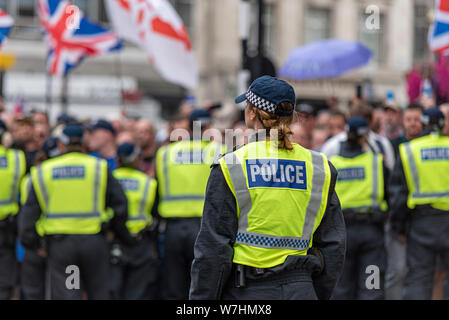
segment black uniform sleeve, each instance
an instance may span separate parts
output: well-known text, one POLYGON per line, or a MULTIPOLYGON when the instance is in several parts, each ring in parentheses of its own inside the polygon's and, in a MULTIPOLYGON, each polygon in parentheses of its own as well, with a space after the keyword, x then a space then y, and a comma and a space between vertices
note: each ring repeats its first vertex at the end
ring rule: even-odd
POLYGON ((407 207, 408 189, 406 180, 403 169, 402 160, 399 156, 394 169, 391 176, 389 186, 391 208, 390 213, 390 217, 391 227, 394 233, 399 234, 405 235, 407 230, 407 225, 411 210, 407 207))
POLYGON ((190 300, 216 300, 221 298, 222 289, 231 274, 233 254, 233 246, 238 228, 238 223, 236 203, 234 196, 228 186, 221 170, 219 166, 214 166, 211 171, 206 190, 206 195, 201 226, 194 248, 194 258, 191 270, 191 277, 190 300))
POLYGON ((22 245, 27 249, 33 250, 37 250, 40 246, 40 237, 37 232, 35 226, 36 223, 40 217, 41 213, 41 209, 37 199, 33 185, 31 185, 26 203, 21 207, 18 216, 18 227, 19 239, 22 245))
POLYGON ((127 199, 125 194, 120 184, 113 176, 110 170, 108 168, 107 183, 106 196, 106 200, 105 205, 113 210, 114 214, 110 221, 110 226, 115 235, 122 241, 126 244, 132 245, 136 243, 136 240, 132 236, 126 226, 126 222, 128 218, 128 208, 127 199))
POLYGON ((346 245, 346 230, 343 215, 338 197, 334 189, 337 176, 337 171, 329 161, 332 177, 329 191, 327 208, 321 223, 314 234, 313 243, 313 247, 318 248, 323 259, 324 267, 321 273, 313 275, 313 283, 318 299, 329 300, 342 272, 345 257, 346 245))

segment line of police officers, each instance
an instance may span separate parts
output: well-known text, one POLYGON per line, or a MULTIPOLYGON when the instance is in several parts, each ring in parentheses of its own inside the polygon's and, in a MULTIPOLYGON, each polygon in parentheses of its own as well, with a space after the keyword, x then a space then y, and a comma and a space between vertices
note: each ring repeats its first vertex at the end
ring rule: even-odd
MULTIPOLYGON (((45 161, 33 167, 25 178, 25 158, 21 151, 0 147, 0 299, 10 299, 16 276, 15 241, 17 234, 26 251, 22 272, 22 290, 25 298, 43 299, 45 280, 52 299, 81 299, 85 293, 89 299, 151 299, 155 298, 184 299, 189 298, 190 276, 195 241, 200 228, 207 182, 214 157, 223 151, 222 146, 210 141, 195 140, 175 142, 160 148, 156 156, 156 181, 137 170, 141 150, 129 143, 118 147, 119 169, 110 172, 105 161, 85 154, 82 126, 68 124, 59 139, 47 143, 45 161), (67 289, 67 266, 79 267, 81 279, 81 290, 67 289), (161 255, 162 265, 158 266, 155 224, 164 235, 164 249, 161 255), (157 288, 157 276, 161 269, 163 274, 162 286, 157 288)), ((430 299, 436 255, 440 255, 445 265, 449 260, 449 242, 446 236, 449 229, 449 137, 440 136, 445 116, 437 109, 424 110, 422 121, 427 126, 422 137, 400 145, 400 157, 390 179, 381 154, 376 153, 367 141, 368 123, 363 118, 353 117, 348 122, 347 131, 348 139, 342 143, 339 154, 328 159, 339 172, 335 188, 340 201, 347 228, 347 247, 344 268, 333 294, 333 299, 380 299, 384 297, 383 289, 369 290, 366 285, 366 268, 372 264, 379 268, 382 285, 386 262, 383 225, 389 209, 392 228, 398 236, 407 236, 407 261, 408 269, 404 298, 430 299)), ((263 245, 251 244, 252 235, 238 226, 244 238, 235 240, 248 246, 246 255, 263 245)), ((265 258, 255 255, 254 272, 266 276, 273 270, 255 266, 265 258)), ((251 92, 247 97, 257 106, 262 99, 251 92)), ((273 240, 290 243, 293 237, 284 236, 273 240)), ((234 192, 237 205, 244 195, 234 192)), ((328 271, 320 253, 323 273, 328 271)), ((0 136, 7 130, 0 121, 0 136)), ((198 114, 196 119, 208 119, 207 115, 198 114)), ((275 247, 268 247, 260 252, 270 252, 275 247)), ((337 267, 333 278, 338 278, 340 271, 337 267)), ((286 261, 284 257, 278 261, 280 266, 286 261)), ((245 287, 243 278, 238 288, 245 287)), ((207 123, 202 122, 203 129, 207 129, 207 123)), ((198 265, 195 272, 202 271, 198 265)), ((216 293, 218 288, 209 288, 216 293)))
MULTIPOLYGON (((156 298, 187 299, 190 285, 190 266, 193 259, 193 247, 199 228, 205 189, 210 166, 216 154, 223 152, 222 146, 210 141, 182 141, 161 147, 156 156, 157 179, 151 179, 137 169, 141 160, 141 152, 136 146, 126 143, 118 147, 118 168, 112 172, 108 170, 106 161, 86 154, 82 125, 68 124, 58 138, 46 141, 43 156, 39 158, 25 177, 25 159, 22 151, 0 147, 0 268, 0 299, 10 299, 17 278, 16 239, 18 234, 21 244, 26 248, 20 276, 22 295, 24 299, 79 299, 83 298, 94 299, 152 299, 156 298), (157 221, 164 229, 163 276, 162 285, 158 283, 159 271, 156 232, 157 221), (67 286, 70 266, 76 266, 80 270, 81 290, 70 290, 67 286)), ((192 114, 191 122, 203 120, 203 129, 207 129, 210 112, 198 111, 192 114)), ((0 137, 6 130, 5 124, 0 121, 0 137)))

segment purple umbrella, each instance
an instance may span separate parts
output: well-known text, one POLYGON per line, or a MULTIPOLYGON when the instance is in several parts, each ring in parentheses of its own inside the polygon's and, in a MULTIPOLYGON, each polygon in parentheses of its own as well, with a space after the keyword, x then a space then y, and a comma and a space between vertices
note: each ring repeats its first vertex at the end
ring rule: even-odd
POLYGON ((295 80, 304 80, 337 77, 348 71, 362 66, 368 63, 373 54, 370 49, 358 42, 351 42, 338 39, 327 39, 296 48, 292 51, 286 61, 280 69, 278 73, 280 77, 295 80))

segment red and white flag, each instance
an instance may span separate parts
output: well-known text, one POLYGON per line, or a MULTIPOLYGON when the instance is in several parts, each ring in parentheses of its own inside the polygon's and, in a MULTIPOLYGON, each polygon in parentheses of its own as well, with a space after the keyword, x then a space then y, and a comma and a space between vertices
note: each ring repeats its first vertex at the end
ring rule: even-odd
POLYGON ((198 82, 198 70, 188 33, 179 15, 167 0, 107 0, 107 10, 115 32, 123 39, 130 41, 144 49, 156 69, 165 80, 181 85, 189 89, 195 89, 198 82))

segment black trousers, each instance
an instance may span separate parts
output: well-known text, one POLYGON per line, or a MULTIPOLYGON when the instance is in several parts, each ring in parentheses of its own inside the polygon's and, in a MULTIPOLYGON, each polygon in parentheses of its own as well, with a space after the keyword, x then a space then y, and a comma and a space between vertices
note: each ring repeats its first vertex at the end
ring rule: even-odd
POLYGON ((443 268, 447 270, 449 266, 449 212, 432 210, 429 212, 412 213, 409 232, 407 238, 407 251, 406 255, 407 265, 407 272, 405 282, 405 288, 404 299, 410 300, 431 300, 432 294, 437 257, 439 256, 443 268))
POLYGON ((318 300, 313 285, 313 281, 309 272, 298 270, 291 270, 285 272, 260 279, 246 279, 246 286, 242 288, 237 288, 235 284, 235 276, 233 275, 229 278, 226 285, 223 290, 222 299, 225 300, 318 300))
POLYGON ((83 292, 87 292, 87 299, 100 299, 105 300, 109 298, 109 289, 108 285, 110 280, 109 267, 109 246, 104 236, 98 234, 96 235, 70 235, 54 236, 50 237, 48 243, 49 255, 48 260, 50 271, 51 295, 52 299, 63 300, 79 300, 83 298, 83 292), (80 281, 80 289, 68 288, 67 284, 70 284, 75 274, 71 269, 66 269, 70 266, 74 266, 79 269, 80 281))
POLYGON ((122 252, 122 257, 119 262, 111 265, 111 298, 123 300, 146 300, 155 299, 157 292, 158 262, 155 244, 148 234, 135 246, 127 246, 121 243, 119 244, 122 252))
POLYGON ((164 239, 163 283, 166 295, 166 299, 171 300, 187 300, 189 296, 191 266, 194 256, 193 249, 200 228, 201 218, 177 218, 175 219, 167 219, 167 224, 164 239))
POLYGON ((15 287, 18 271, 18 264, 15 253, 15 246, 8 244, 3 243, 0 246, 0 300, 8 300, 12 298, 13 291, 14 285, 15 287))
POLYGON ((47 258, 41 256, 34 251, 26 249, 25 251, 24 258, 21 265, 21 288, 23 299, 28 300, 45 300, 46 285, 47 265, 47 258))
POLYGON ((384 242, 384 229, 382 224, 375 224, 367 222, 346 222, 347 238, 347 247, 343 272, 333 294, 332 299, 345 300, 384 300, 384 282, 386 266, 386 252, 384 242), (374 266, 378 268, 378 278, 379 288, 370 286, 375 283, 370 277, 376 275, 369 266, 374 266))

